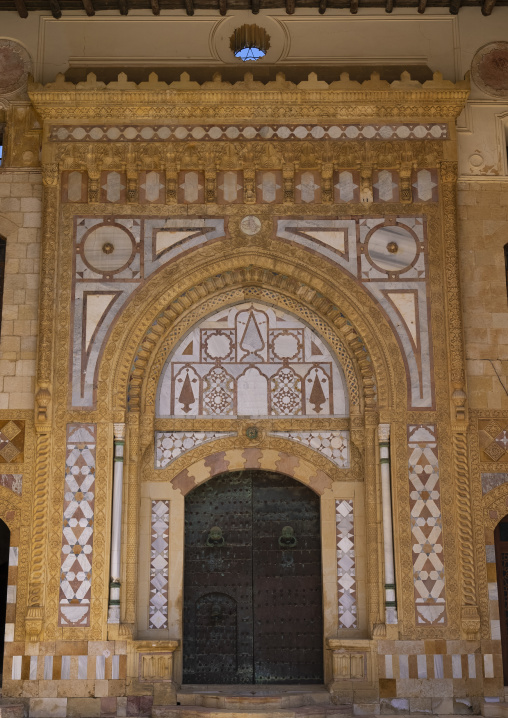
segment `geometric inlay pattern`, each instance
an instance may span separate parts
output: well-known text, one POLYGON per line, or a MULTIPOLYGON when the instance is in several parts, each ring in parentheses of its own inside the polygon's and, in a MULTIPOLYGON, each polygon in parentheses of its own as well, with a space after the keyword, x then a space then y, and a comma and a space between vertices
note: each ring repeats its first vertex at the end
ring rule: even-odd
POLYGON ((90 616, 95 490, 96 432, 96 424, 67 424, 66 468, 63 513, 59 625, 87 627, 90 623, 90 616))
POLYGON ((339 629, 346 629, 357 628, 356 574, 355 569, 354 524, 353 500, 335 500, 336 518, 337 566, 339 629))
POLYGON ((415 592, 416 620, 418 624, 435 625, 446 624, 445 583, 440 488, 436 429, 434 425, 409 425, 408 430, 408 448, 411 525, 413 544, 413 576, 415 592))
POLYGON ((191 450, 197 446, 222 437, 233 436, 235 432, 223 432, 205 431, 197 432, 189 431, 185 432, 179 431, 173 432, 155 432, 156 459, 155 464, 155 469, 163 469, 178 457, 184 453, 191 450))
POLYGON ((21 496, 22 490, 22 482, 23 474, 0 474, 0 485, 11 490, 16 494, 21 496))
POLYGON ((481 461, 491 463, 508 463, 508 424, 505 419, 484 419, 479 421, 479 433, 480 455, 481 461))
POLYGON ((5 420, 0 422, 0 463, 23 463, 24 459, 24 450, 25 422, 22 420, 5 420))
POLYGON ((325 343, 298 319, 282 310, 256 302, 248 302, 224 309, 199 323, 177 346, 163 369, 159 383, 157 401, 157 417, 225 416, 348 416, 348 400, 342 368, 325 343))
POLYGON ((349 431, 332 430, 334 431, 290 431, 270 432, 270 435, 283 437, 289 440, 295 441, 310 447, 328 458, 340 468, 348 468, 350 464, 349 461, 349 431))
POLYGON ((151 500, 151 543, 150 566, 150 594, 149 617, 149 629, 155 629, 168 628, 168 564, 169 500, 151 500))
MULTIPOLYGON (((134 217, 122 218, 78 216, 75 221, 73 293, 73 327, 70 359, 72 366, 72 406, 81 408, 94 406, 97 374, 100 354, 115 318, 119 315, 131 295, 157 270, 178 255, 202 244, 224 236, 224 219, 191 217, 151 218, 134 217)), ((111 198, 124 191, 122 183, 115 182, 120 173, 109 172, 104 191, 111 198)))
POLYGON ((105 125, 63 126, 51 126, 49 141, 80 142, 134 141, 139 140, 143 141, 228 140, 294 140, 341 139, 345 140, 358 139, 400 140, 415 139, 446 139, 448 135, 447 125, 432 123, 426 124, 412 123, 372 124, 310 125, 248 125, 244 127, 235 125, 140 125, 109 126, 105 125))
MULTIPOLYGON (((408 380, 408 404, 411 409, 433 408, 432 356, 428 288, 428 266, 426 228, 425 219, 420 217, 403 217, 389 218, 374 216, 370 217, 316 218, 286 218, 277 220, 277 237, 305 247, 324 256, 344 270, 370 295, 383 310, 393 329, 403 354, 408 380)), ((373 188, 375 201, 398 201, 398 174, 387 170, 378 171, 373 188)), ((336 201, 352 200, 358 190, 357 176, 342 171, 338 176, 336 201)), ((420 185, 425 197, 437 197, 432 186, 427 194, 420 185)), ((312 189, 307 185, 305 191, 307 195, 312 189)))

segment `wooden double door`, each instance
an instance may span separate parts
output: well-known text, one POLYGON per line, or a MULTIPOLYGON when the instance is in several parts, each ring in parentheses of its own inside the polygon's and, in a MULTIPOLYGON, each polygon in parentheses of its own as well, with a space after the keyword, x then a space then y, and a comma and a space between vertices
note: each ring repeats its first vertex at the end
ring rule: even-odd
POLYGON ((282 474, 255 470, 222 474, 199 486, 186 496, 185 509, 184 611, 183 678, 186 684, 323 683, 323 641, 320 519, 319 497, 307 487, 282 474))

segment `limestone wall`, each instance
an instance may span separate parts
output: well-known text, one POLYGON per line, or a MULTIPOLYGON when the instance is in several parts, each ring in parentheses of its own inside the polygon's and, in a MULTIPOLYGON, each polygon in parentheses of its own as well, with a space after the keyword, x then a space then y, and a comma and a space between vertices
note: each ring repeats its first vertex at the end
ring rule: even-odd
POLYGON ((37 335, 39 272, 39 262, 42 184, 40 171, 34 169, 29 171, 0 169, 0 234, 7 239, 4 294, 3 301, 0 348, 0 409, 33 409, 33 401, 37 335))
POLYGON ((508 301, 504 259, 504 246, 508 241, 508 180, 496 182, 461 182, 458 191, 461 258, 461 272, 466 358, 470 406, 474 409, 508 409, 508 301))

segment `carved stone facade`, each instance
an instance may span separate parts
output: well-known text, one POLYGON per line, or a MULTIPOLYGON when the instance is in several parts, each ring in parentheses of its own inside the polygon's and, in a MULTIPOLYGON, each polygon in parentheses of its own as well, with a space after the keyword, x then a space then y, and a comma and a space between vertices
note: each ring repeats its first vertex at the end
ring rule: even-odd
MULTIPOLYGON (((390 85, 375 74, 361 85, 343 76, 330 84, 319 79, 258 81, 249 74, 235 84, 216 78, 198 84, 184 72, 178 81, 162 82, 154 75, 138 85, 124 75, 106 85, 93 75, 75 85, 61 76, 48 85, 29 84, 23 129, 8 107, 9 139, 0 181, 13 169, 26 180, 20 209, 42 181, 42 211, 19 230, 19 243, 40 245, 40 291, 36 319, 27 317, 27 338, 38 336, 37 359, 32 344, 15 342, 4 313, 2 356, 5 404, 0 408, 0 518, 10 527, 13 558, 9 586, 17 609, 8 613, 2 695, 28 702, 33 715, 159 715, 163 705, 175 707, 182 677, 183 573, 185 495, 219 473, 256 469, 281 472, 312 488, 320 498, 322 525, 324 677, 334 701, 376 713, 419 709, 435 713, 478 712, 482 701, 505 701, 498 616, 493 605, 492 531, 508 509, 508 414, 468 395, 459 263, 456 121, 467 100, 470 84, 435 78, 419 83, 406 74, 390 85), (12 138, 19 137, 26 154, 41 141, 42 169, 21 170, 12 138), (9 394, 8 371, 28 379, 20 385, 21 404, 9 394), (383 462, 388 462, 391 505, 382 488, 383 462), (393 548, 388 548, 384 526, 393 524, 393 548), (386 441, 378 439, 379 424, 389 426, 386 441), (394 567, 395 581, 385 580, 389 559, 394 567)), ((15 219, 4 219, 0 209, 0 232, 8 237, 15 219)), ((21 263, 15 271, 22 277, 33 273, 21 263)))

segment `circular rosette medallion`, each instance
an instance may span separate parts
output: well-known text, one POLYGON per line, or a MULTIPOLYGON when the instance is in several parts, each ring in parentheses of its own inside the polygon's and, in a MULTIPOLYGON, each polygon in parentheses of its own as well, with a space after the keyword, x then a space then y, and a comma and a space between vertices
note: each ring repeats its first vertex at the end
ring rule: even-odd
POLYGON ((508 42, 504 41, 490 43, 480 48, 473 59, 471 69, 474 82, 483 92, 495 97, 508 97, 508 42))
POLYGON ((370 234, 367 241, 367 257, 372 265, 383 272, 398 273, 405 271, 414 264, 418 256, 418 244, 412 233, 403 227, 391 225, 375 228, 370 234))
POLYGON ((98 226, 90 231, 83 242, 82 257, 84 261, 91 270, 98 273, 108 275, 116 274, 127 267, 133 259, 136 249, 134 238, 124 227, 116 224, 98 226))
POLYGON ((30 56, 24 47, 11 40, 0 39, 0 95, 14 92, 26 85, 27 77, 31 69, 30 56))

